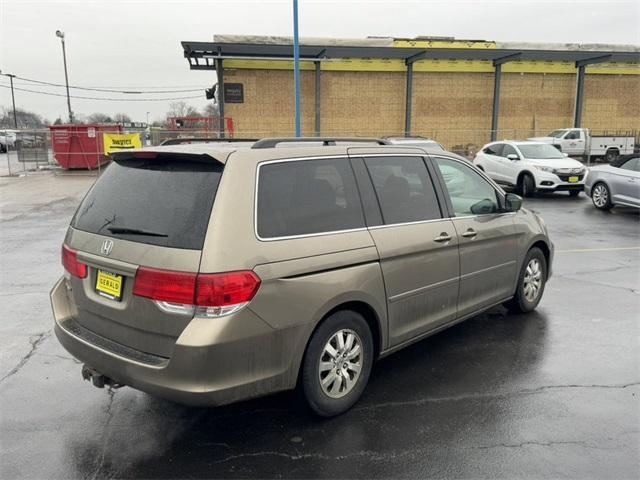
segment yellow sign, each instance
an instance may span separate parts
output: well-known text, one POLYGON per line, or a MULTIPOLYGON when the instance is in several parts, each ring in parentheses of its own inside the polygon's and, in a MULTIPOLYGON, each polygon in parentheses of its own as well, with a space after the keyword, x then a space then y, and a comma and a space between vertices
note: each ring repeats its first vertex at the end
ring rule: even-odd
POLYGON ((103 133, 104 152, 107 154, 137 148, 141 148, 142 146, 140 134, 136 133, 132 134, 127 134, 103 133))

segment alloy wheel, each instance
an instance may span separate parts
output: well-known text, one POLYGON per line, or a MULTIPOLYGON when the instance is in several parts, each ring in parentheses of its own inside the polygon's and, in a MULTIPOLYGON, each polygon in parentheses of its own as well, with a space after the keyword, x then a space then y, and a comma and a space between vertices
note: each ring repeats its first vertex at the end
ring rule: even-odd
POLYGON ((592 199, 595 206, 601 208, 607 204, 608 200, 608 192, 605 186, 600 184, 595 187, 592 194, 592 199))
POLYGON ((539 260, 535 258, 532 258, 527 265, 523 281, 523 293, 528 302, 534 302, 540 293, 542 285, 542 268, 539 260))
POLYGON ((341 329, 333 335, 325 345, 319 360, 319 377, 321 388, 326 395, 332 398, 340 398, 346 395, 354 388, 360 375, 363 363, 363 356, 362 341, 356 332, 350 329, 341 329))

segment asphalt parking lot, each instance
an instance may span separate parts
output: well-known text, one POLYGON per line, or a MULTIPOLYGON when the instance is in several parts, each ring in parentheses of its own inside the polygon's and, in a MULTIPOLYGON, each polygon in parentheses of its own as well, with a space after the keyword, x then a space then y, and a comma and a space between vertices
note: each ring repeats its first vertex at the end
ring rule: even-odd
POLYGON ((352 411, 328 421, 313 417, 294 393, 285 393, 217 409, 194 409, 169 403, 130 389, 98 390, 80 378, 80 365, 64 351, 53 335, 48 292, 62 272, 59 257, 60 244, 75 207, 95 177, 84 175, 59 175, 43 172, 19 178, 0 178, 0 228, 2 321, 0 325, 0 477, 5 478, 315 478, 320 477, 353 478, 501 477, 512 478, 638 478, 640 474, 640 215, 630 208, 599 212, 583 194, 576 199, 560 194, 525 200, 525 206, 543 214, 556 247, 554 273, 537 312, 516 316, 498 308, 467 321, 378 362, 364 396, 352 411))

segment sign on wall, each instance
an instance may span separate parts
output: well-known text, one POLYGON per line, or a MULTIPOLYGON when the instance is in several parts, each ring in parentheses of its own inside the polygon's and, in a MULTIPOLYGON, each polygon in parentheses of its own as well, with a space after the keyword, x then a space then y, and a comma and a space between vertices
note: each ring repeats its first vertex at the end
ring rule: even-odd
POLYGON ((104 133, 103 136, 104 150, 105 154, 108 154, 120 151, 137 148, 141 148, 142 145, 140 135, 136 133, 134 134, 126 134, 104 133))
POLYGON ((224 83, 224 103, 243 103, 244 99, 243 84, 241 83, 224 83))

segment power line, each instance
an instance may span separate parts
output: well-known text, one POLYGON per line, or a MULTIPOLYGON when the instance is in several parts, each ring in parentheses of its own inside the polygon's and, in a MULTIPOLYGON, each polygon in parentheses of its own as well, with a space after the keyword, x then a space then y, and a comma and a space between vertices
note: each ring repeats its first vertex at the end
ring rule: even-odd
MULTIPOLYGON (((162 101, 181 100, 202 98, 202 94, 197 96, 175 97, 151 98, 112 98, 98 97, 76 96, 70 96, 70 98, 89 100, 114 101, 127 102, 145 102, 162 101)), ((51 96, 66 97, 66 94, 61 94, 14 87, 14 90, 51 96)), ((10 89, 11 87, 7 85, 0 85, 0 87, 10 89)))
MULTIPOLYGON (((149 88, 157 88, 155 87, 147 87, 137 88, 134 90, 121 90, 125 87, 120 87, 120 89, 108 87, 103 88, 97 87, 91 87, 71 86, 68 88, 73 89, 112 93, 133 94, 148 93, 152 94, 183 93, 201 91, 204 87, 201 88, 185 89, 157 90, 153 91, 146 90, 149 88)), ((26 82, 57 87, 65 87, 65 85, 56 83, 42 81, 19 76, 15 76, 15 78, 26 82)), ((168 88, 166 87, 156 87, 159 88, 168 88)))

